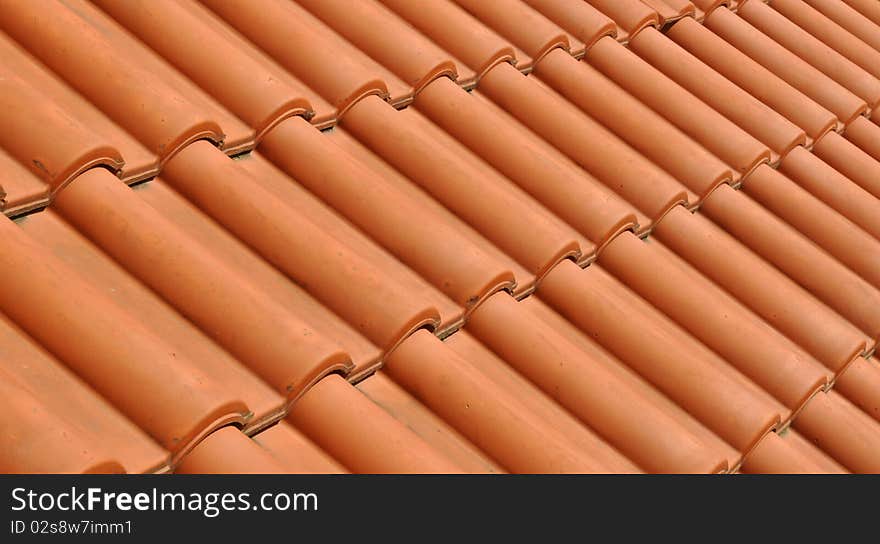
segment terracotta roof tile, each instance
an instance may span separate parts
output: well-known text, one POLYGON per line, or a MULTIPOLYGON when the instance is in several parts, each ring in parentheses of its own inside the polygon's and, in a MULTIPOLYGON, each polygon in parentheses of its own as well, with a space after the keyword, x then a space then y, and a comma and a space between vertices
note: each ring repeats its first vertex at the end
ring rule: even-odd
POLYGON ((718 8, 724 6, 734 11, 739 0, 692 0, 696 7, 701 10, 707 15, 718 8))
MULTIPOLYGON (((812 34, 788 18, 777 6, 790 7, 786 12, 796 14, 804 12, 797 7, 810 8, 801 2, 780 2, 773 0, 773 7, 762 2, 748 2, 738 8, 737 14, 745 20, 864 100, 872 110, 880 103, 880 82, 874 74, 866 71, 812 34)), ((818 23, 813 30, 826 31, 821 20, 817 21, 807 15, 798 18, 802 24, 813 21, 818 23)), ((842 38, 846 34, 835 34, 831 34, 837 38, 842 38)))
POLYGON ((490 102, 462 91, 446 80, 438 80, 418 96, 414 104, 416 109, 423 113, 541 203, 551 210, 586 239, 579 240, 582 256, 589 256, 622 230, 635 227, 637 220, 631 208, 610 190, 594 179, 556 149, 531 133, 508 114, 490 102), (509 136, 502 142, 490 136, 502 132, 509 136))
POLYGON ((3 441, 1 458, 4 472, 80 472, 104 469, 116 471, 147 472, 159 469, 167 461, 168 453, 123 415, 7 318, 0 313, 0 352, 5 363, 0 372, 3 376, 4 397, 9 403, 9 410, 4 410, 4 428, 9 430, 9 440, 3 441))
POLYGON ((80 120, 74 110, 56 102, 24 77, 14 67, 2 78, 2 105, 8 129, 2 143, 7 151, 54 191, 72 181, 76 176, 93 167, 102 165, 115 172, 121 169, 124 161, 120 152, 110 144, 110 140, 92 131, 86 123, 80 120))
POLYGON ((3 396, 5 409, 0 419, 6 433, 3 450, 3 471, 12 473, 123 473, 124 469, 118 462, 109 457, 100 444, 100 438, 74 428, 57 415, 52 413, 35 397, 4 379, 0 386, 0 392, 3 396), (58 456, 57 451, 70 452, 63 456, 58 456))
POLYGON ((842 0, 846 3, 876 24, 880 25, 880 7, 869 0, 842 0))
POLYGON ((877 401, 877 392, 880 385, 880 371, 874 359, 856 359, 838 379, 835 385, 837 391, 841 393, 850 401, 858 406, 866 413, 880 422, 880 405, 877 401))
POLYGON ((419 331, 408 339, 388 360, 385 368, 389 375, 433 411, 457 428, 479 447, 497 459, 509 470, 521 472, 611 472, 591 450, 576 447, 564 432, 551 426, 551 422, 537 415, 515 395, 499 386, 435 337, 424 331, 419 331))
POLYGON ((21 164, 4 151, 0 149, 0 168, 2 168, 2 176, 0 186, 0 210, 7 214, 16 214, 25 213, 33 208, 43 206, 48 202, 49 192, 49 186, 27 169, 25 165, 21 164))
POLYGON ((661 17, 649 4, 638 0, 586 0, 593 6, 615 21, 618 26, 631 38, 645 28, 653 26, 659 26, 661 22, 661 17))
POLYGON ((454 0, 461 6, 489 27, 508 39, 525 53, 527 58, 518 58, 517 66, 520 70, 527 71, 531 69, 550 51, 556 48, 570 50, 573 44, 575 49, 583 49, 580 43, 570 44, 565 32, 539 12, 522 2, 515 0, 501 0, 490 3, 473 0, 454 0))
POLYGON ((310 101, 321 98, 287 73, 263 53, 226 26, 208 10, 196 3, 164 2, 99 2, 100 7, 220 102, 255 131, 257 141, 268 130, 283 119, 292 115, 314 115, 310 101))
POLYGON ((643 214, 640 223, 645 230, 675 205, 687 201, 687 193, 680 183, 625 143, 597 121, 589 117, 561 96, 532 78, 526 78, 510 67, 499 65, 484 77, 479 89, 480 94, 494 102, 597 178, 643 214), (616 167, 617 161, 628 163, 625 170, 616 167), (581 144, 587 141, 591 143, 589 147, 581 144))
POLYGON ((25 218, 21 229, 37 240, 55 257, 74 269, 116 304, 135 313, 147 329, 168 342, 173 349, 174 357, 184 357, 203 373, 214 377, 243 399, 253 413, 253 423, 265 422, 284 405, 284 397, 273 390, 212 341, 148 288, 137 280, 59 216, 53 209, 25 218))
POLYGON ((455 463, 385 411, 353 386, 335 374, 317 383, 295 406, 288 419, 316 444, 350 470, 357 472, 399 473, 404 472, 426 473, 431 472, 453 473, 462 471, 455 463))
POLYGON ((876 197, 880 198, 880 165, 876 159, 865 153, 852 143, 837 134, 829 134, 814 145, 813 153, 827 164, 865 189, 876 197))
POLYGON ((309 204, 307 199, 303 204, 291 202, 290 191, 283 200, 264 187, 257 176, 252 176, 207 144, 199 143, 191 146, 168 167, 163 179, 267 260, 344 318, 380 348, 391 349, 410 331, 426 325, 433 326, 439 323, 439 312, 423 297, 413 297, 411 293, 423 285, 407 276, 399 263, 385 255, 365 255, 347 239, 346 224, 311 201, 322 213, 298 213, 297 209, 309 204), (283 217, 285 221, 273 223, 274 237, 262 236, 269 222, 283 217), (397 281, 389 281, 389 275, 396 276, 397 281))
MULTIPOLYGON (((880 52, 852 34, 845 28, 812 7, 805 1, 772 0, 771 6, 791 21, 820 40, 857 65, 875 77, 880 77, 880 52)), ((875 37, 876 31, 872 32, 863 33, 867 38, 875 37)), ((837 3, 838 8, 846 8, 841 4, 837 3)))
POLYGON ((733 468, 738 464, 741 456, 735 449, 710 430, 691 414, 686 411, 635 371, 602 347, 590 336, 579 329, 536 297, 530 297, 522 301, 523 305, 542 322, 549 324, 554 330, 589 356, 592 361, 602 364, 606 370, 612 373, 629 387, 636 390, 648 402, 658 407, 666 416, 671 417, 693 435, 698 437, 703 443, 727 461, 729 467, 733 468))
POLYGON ((328 309, 313 298, 301 287, 297 285, 268 263, 257 256, 254 252, 178 194, 161 180, 156 180, 138 190, 138 195, 167 220, 186 232, 196 242, 222 260, 240 279, 248 278, 252 287, 289 309, 301 309, 308 317, 309 324, 325 338, 339 345, 344 345, 353 362, 359 367, 373 365, 379 358, 380 350, 328 309))
POLYGON ((243 11, 234 0, 207 0, 204 4, 263 50, 307 85, 319 93, 336 110, 316 117, 315 121, 331 121, 342 115, 350 106, 365 96, 374 94, 397 101, 406 102, 412 95, 405 83, 374 62, 364 53, 336 34, 306 10, 294 3, 280 0, 259 0, 243 11), (309 51, 308 55, 297 54, 298 51, 309 51))
POLYGON ((352 107, 342 126, 356 138, 420 186, 457 215, 485 234, 497 245, 531 273, 540 276, 560 260, 569 257, 577 257, 593 248, 583 248, 575 231, 480 159, 472 154, 461 144, 414 110, 397 111, 377 99, 368 97, 352 107), (481 179, 481 184, 469 183, 473 179, 481 179))
POLYGON ((716 223, 848 319, 873 338, 877 338, 877 332, 880 328, 876 300, 880 294, 875 287, 822 250, 799 232, 752 200, 744 193, 722 188, 712 194, 701 210, 716 223))
MULTIPOLYGON (((93 170, 82 176, 59 196, 54 207, 61 215, 132 273, 254 370, 275 389, 293 398, 301 394, 304 389, 327 372, 344 369, 351 364, 348 356, 338 346, 317 334, 299 315, 262 293, 206 249, 190 238, 138 197, 136 192, 115 182, 103 171, 93 170)), ((198 152, 198 143, 183 150, 186 155, 198 152)))
POLYGON ((682 18, 687 16, 694 17, 701 15, 694 4, 687 0, 640 0, 645 4, 657 12, 662 25, 667 25, 682 18))
POLYGON ((673 254, 662 252, 656 245, 644 243, 633 236, 623 235, 615 239, 599 260, 600 264, 709 347, 719 354, 794 412, 815 392, 826 385, 829 376, 817 361, 808 356, 722 290, 681 263, 673 254), (750 338, 748 343, 741 342, 741 338, 750 338))
POLYGON ((771 149, 775 156, 771 155, 771 162, 775 162, 796 146, 805 144, 805 133, 778 113, 732 83, 657 31, 644 31, 630 41, 629 47, 643 58, 757 139, 771 149))
POLYGON ((501 473, 506 472, 485 453, 471 443, 452 427, 384 373, 378 373, 358 383, 358 389, 384 410, 464 470, 470 473, 501 473))
MULTIPOLYGON (((783 441, 788 443, 789 447, 812 463, 824 473, 837 474, 845 474, 849 472, 841 465, 811 442, 807 440, 793 428, 790 428, 782 434, 783 441)), ((791 469, 784 469, 791 472, 791 469)))
POLYGON ((202 3, 43 1, 12 4, 0 13, 1 118, 10 129, 0 134, 0 212, 0 261, 0 387, 5 403, 0 468, 6 472, 194 472, 198 473, 499 472, 880 472, 880 370, 872 356, 880 335, 880 128, 872 112, 880 101, 880 12, 874 2, 858 0, 671 0, 379 1, 206 0, 202 3))
MULTIPOLYGON (((439 310, 440 327, 445 329, 458 323, 462 315, 486 296, 500 289, 513 290, 515 277, 510 268, 512 262, 478 235, 468 236, 454 228, 427 203, 425 198, 408 194, 392 182, 387 175, 379 175, 328 140, 340 141, 342 134, 337 128, 332 137, 322 135, 303 122, 290 122, 280 127, 267 138, 265 149, 267 155, 295 175, 305 187, 311 189, 342 213, 346 213, 351 221, 429 281, 441 292, 424 285, 420 287, 426 299, 439 310), (293 160, 284 150, 293 145, 314 157, 308 162, 293 160), (371 212, 389 202, 396 203, 386 214, 378 215, 371 212), (431 247, 423 242, 435 236, 443 239, 431 247), (365 194, 361 185, 368 180, 372 183, 372 190, 365 194), (421 221, 413 226, 410 218, 419 216, 421 221)), ((290 199, 297 192, 299 198, 309 203, 324 219, 322 226, 332 225, 361 252, 370 251, 378 259, 388 261, 389 257, 368 238, 347 224, 280 173, 259 156, 255 155, 239 162, 265 182, 274 181, 271 188, 278 196, 290 199)), ((420 278, 413 278, 409 281, 425 282, 420 278)), ((399 184, 410 184, 404 177, 399 184)))
MULTIPOLYGON (((377 2, 365 1, 353 5, 349 2, 329 0, 314 1, 304 0, 301 4, 364 52, 393 72, 411 87, 415 95, 426 85, 438 77, 448 77, 455 80, 459 77, 457 63, 448 54, 401 19, 377 2), (372 32, 376 28, 384 28, 384 33, 372 32)), ((465 79, 473 79, 475 75, 465 73, 465 79)))
POLYGON ((546 278, 541 296, 557 311, 702 421, 722 438, 741 451, 747 451, 788 412, 776 401, 727 363, 715 355, 653 307, 596 265, 583 270, 563 262, 546 278), (718 403, 721 396, 725 398, 722 410, 718 403), (729 410, 728 415, 737 414, 735 418, 725 417, 724 412, 729 410))
POLYGON ((807 236, 813 242, 871 283, 877 287, 879 279, 876 264, 878 245, 878 239, 871 235, 871 227, 869 223, 860 227, 783 174, 766 166, 762 166, 743 184, 742 190, 768 210, 807 236))
POLYGON ((176 473, 194 473, 233 474, 237 473, 276 474, 286 472, 284 467, 279 462, 252 440, 233 427, 228 426, 218 430, 207 437, 196 446, 176 468, 176 473))
POLYGON ((278 424, 268 428, 254 437, 254 441, 266 450, 290 472, 299 473, 315 473, 319 474, 336 473, 347 473, 346 469, 328 454, 318 447, 301 432, 286 422, 282 421, 278 424))
POLYGON ((835 170, 813 154, 802 148, 795 148, 780 164, 779 171, 842 215, 876 238, 880 232, 880 224, 876 215, 880 210, 880 204, 874 196, 851 180, 835 170))
POLYGON ((380 0, 386 7, 432 40, 436 44, 457 57, 461 61, 457 64, 458 74, 458 83, 465 88, 472 88, 483 75, 496 64, 500 62, 509 62, 516 63, 520 56, 513 46, 504 40, 490 29, 481 24, 471 15, 449 0, 429 0, 415 4, 406 0, 380 0))
MULTIPOLYGON (((552 436, 553 446, 565 452, 572 446, 589 457, 590 465, 600 464, 599 470, 620 473, 635 473, 641 471, 636 465, 588 427, 582 424, 571 414, 481 343, 467 333, 450 336, 446 342, 452 351, 460 356, 478 373, 478 379, 487 378, 492 382, 492 390, 502 397, 515 398, 517 402, 514 406, 518 411, 524 407, 538 420, 528 418, 536 427, 525 431, 552 436)), ((541 471, 551 470, 552 466, 541 464, 541 471)), ((521 456, 516 456, 516 463, 524 462, 521 456)), ((504 457, 510 457, 512 453, 505 453, 504 457)), ((546 454, 538 453, 539 459, 546 454)), ((524 415, 513 412, 513 416, 524 415)), ((551 455, 558 453, 550 451, 551 455)))
MULTIPOLYGON (((659 71, 637 56, 634 52, 611 40, 601 40, 587 53, 586 60, 681 129, 742 175, 746 175, 763 161, 771 160, 770 150, 761 143, 659 71)), ((646 35, 654 35, 658 31, 647 29, 646 35)))
MULTIPOLYGON (((666 36, 717 72, 717 76, 709 76, 716 80, 716 85, 726 86, 737 94, 736 86, 767 106, 757 106, 762 113, 768 106, 803 130, 810 139, 819 139, 826 133, 836 127, 837 120, 832 113, 781 79, 777 75, 753 60, 704 26, 689 18, 684 18, 666 31, 666 36), (729 83, 725 84, 719 76, 728 79, 729 83)), ((852 113, 847 113, 843 117, 851 117, 852 113)), ((712 71, 702 70, 703 75, 712 71)), ((711 94, 706 93, 707 99, 711 99, 711 94)))
POLYGON ((809 442, 801 438, 792 438, 797 436, 794 430, 789 430, 781 437, 775 433, 769 433, 765 439, 758 445, 741 468, 741 472, 757 474, 763 473, 790 474, 843 474, 849 472, 831 459, 825 457, 820 450, 816 450, 809 442))
MULTIPOLYGON (((78 125, 85 127, 98 138, 106 142, 111 142, 115 156, 104 165, 114 170, 119 170, 118 175, 129 184, 152 177, 158 172, 158 157, 142 146, 138 141, 109 119, 98 109, 76 92, 4 34, 0 34, 0 48, 9 67, 13 68, 18 76, 71 116, 78 125)), ((41 170, 34 172, 45 180, 46 172, 41 170)), ((55 185, 61 184, 64 180, 59 180, 55 185)))
POLYGON ((567 2, 563 0, 527 0, 524 2, 542 14, 568 33, 569 44, 571 54, 577 58, 581 58, 586 50, 593 45, 595 41, 605 36, 617 37, 618 29, 613 21, 587 2, 567 2))
POLYGON ((870 3, 860 2, 848 2, 849 6, 842 2, 835 2, 828 0, 807 0, 807 3, 830 19, 840 25, 876 50, 880 50, 880 38, 877 34, 876 25, 880 24, 880 16, 880 9, 870 3), (873 21, 871 14, 873 8, 873 21))
POLYGON ((105 296, 67 265, 52 255, 12 222, 1 221, 5 249, 0 255, 3 287, 0 302, 3 312, 84 379, 173 454, 181 455, 200 438, 218 426, 232 422, 243 423, 248 413, 246 405, 224 385, 204 374, 182 357, 163 339, 146 328, 137 318, 105 296), (136 390, 129 387, 129 383, 138 383, 136 390))
POLYGON ((208 138, 231 149, 246 147, 253 138, 253 132, 189 80, 173 70, 161 57, 133 37, 89 2, 75 1, 61 5, 49 1, 17 4, 15 9, 5 10, 0 22, 5 31, 111 118, 127 130, 164 161, 188 143, 200 138, 208 138))
POLYGON ((665 170, 696 194, 696 198, 689 198, 689 202, 695 204, 721 183, 731 181, 733 176, 730 168, 699 144, 587 63, 575 61, 571 56, 560 51, 550 53, 533 74, 592 117, 611 129, 620 137, 646 157, 665 170))
POLYGON ((870 120, 864 117, 859 117, 849 124, 844 135, 846 139, 853 143, 860 149, 876 160, 880 161, 880 125, 873 124, 870 120))
POLYGON ((551 326, 536 319, 523 304, 499 293, 480 307, 470 321, 469 330, 509 364, 587 424, 617 445, 623 453, 646 469, 655 472, 716 472, 726 467, 726 459, 714 452, 678 422, 603 365, 595 361, 593 357, 610 358, 598 349, 591 353, 585 353, 551 326))
POLYGON ((808 403, 794 427, 807 438, 817 444, 819 448, 829 453, 845 467, 852 472, 862 472, 875 473, 880 471, 880 464, 875 453, 880 445, 880 423, 863 412, 836 392, 818 394, 812 403, 808 403))
POLYGON ((812 295, 703 216, 678 208, 669 214, 654 232, 654 239, 664 244, 654 243, 664 255, 664 260, 675 261, 680 257, 727 291, 778 330, 788 336, 833 372, 838 373, 873 344, 873 340, 822 303, 812 295))
POLYGON ((861 98, 775 41, 745 20, 725 8, 721 7, 712 12, 705 20, 706 27, 736 48, 787 82, 836 115, 841 123, 847 124, 869 109, 869 105, 861 98))

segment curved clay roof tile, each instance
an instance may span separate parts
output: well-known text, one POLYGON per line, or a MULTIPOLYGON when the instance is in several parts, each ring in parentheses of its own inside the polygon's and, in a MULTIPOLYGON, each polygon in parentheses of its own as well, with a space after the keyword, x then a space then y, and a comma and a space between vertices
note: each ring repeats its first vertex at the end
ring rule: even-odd
POLYGON ((697 473, 715 473, 728 468, 725 461, 671 417, 601 365, 588 357, 548 325, 540 322, 519 302, 501 292, 494 296, 477 310, 468 325, 468 331, 478 337, 482 342, 635 462, 650 472, 697 473))
POLYGON ((571 47, 567 35, 554 23, 524 3, 513 0, 499 0, 492 2, 482 2, 478 0, 454 0, 463 8, 504 37, 510 40, 528 55, 528 59, 518 59, 517 68, 521 70, 527 70, 536 63, 546 54, 555 48, 561 48, 569 52, 571 47))
POLYGON ((409 94, 405 84, 296 3, 285 0, 255 0, 249 4, 249 9, 242 10, 239 3, 233 0, 203 0, 204 4, 267 53, 275 60, 334 106, 338 117, 353 104, 368 95, 378 95, 384 99, 404 97, 409 94))
POLYGON ((785 81, 775 74, 729 44, 704 26, 689 18, 684 18, 666 31, 666 36, 737 86, 785 117, 803 130, 810 139, 816 140, 836 127, 837 120, 834 114, 785 81))
POLYGON ((846 124, 869 109, 867 103, 850 91, 751 25, 742 18, 725 8, 719 8, 707 17, 704 23, 706 27, 740 51, 836 115, 841 123, 846 124))
POLYGON ((3 29, 123 128, 129 131, 162 160, 166 160, 184 145, 196 139, 206 138, 228 146, 243 145, 254 137, 250 130, 240 131, 242 124, 186 79, 178 74, 146 47, 130 35, 90 3, 74 0, 63 5, 45 0, 18 3, 2 12, 0 23, 3 29))
MULTIPOLYGON (((197 370, 162 339, 149 330, 132 315, 106 297, 48 251, 40 247, 8 219, 0 219, 6 251, 0 253, 0 309, 34 338, 72 369, 132 421, 146 431, 174 456, 181 455, 214 428, 233 422, 243 423, 250 410, 222 384, 197 370)), ((127 190, 117 179, 104 172, 112 186, 127 190)))
POLYGON ((775 400, 723 360, 690 336, 657 310, 624 286, 595 264, 583 269, 569 263, 562 263, 547 276, 542 285, 541 298, 552 307, 697 418, 710 429, 742 453, 748 452, 762 437, 779 423, 780 415, 788 416, 788 412, 775 400))
POLYGON ((806 144, 806 133, 793 123, 737 86, 657 31, 649 30, 641 33, 630 42, 630 49, 714 109, 772 150, 771 162, 776 162, 796 146, 806 144))
POLYGON ((516 54, 513 47, 489 28, 450 0, 426 0, 416 3, 405 0, 379 0, 386 6, 457 58, 474 72, 474 81, 465 80, 462 67, 459 66, 459 83, 467 87, 475 85, 482 76, 492 67, 501 62, 516 62, 516 54))
POLYGON ((208 10, 194 2, 162 1, 98 2, 100 7, 142 40, 256 131, 257 141, 268 128, 285 118, 294 115, 310 116, 314 113, 308 97, 314 93, 298 82, 251 44, 239 36, 208 10))
POLYGON ((301 183, 345 215, 369 235, 461 306, 468 308, 500 288, 512 289, 516 279, 507 262, 497 258, 450 226, 447 221, 422 203, 422 199, 413 198, 387 181, 387 177, 377 174, 345 152, 327 141, 327 137, 301 121, 285 123, 271 132, 259 149, 301 183), (298 160, 298 155, 288 153, 291 148, 312 158, 308 161, 298 160), (364 183, 370 183, 370 191, 363 191, 364 183))
POLYGON ((647 228, 675 205, 687 201, 687 195, 680 183, 634 150, 605 127, 585 114, 558 94, 538 84, 535 79, 525 77, 510 66, 499 65, 488 73, 478 91, 493 101, 601 181, 650 220, 640 227, 647 228), (622 169, 614 166, 619 161, 625 162, 628 168, 622 169))
MULTIPOLYGON (((59 195, 53 206, 62 216, 133 274, 156 291, 179 311, 240 359, 282 395, 294 399, 317 379, 330 371, 345 371, 351 368, 349 356, 334 343, 320 336, 308 326, 306 317, 281 306, 156 212, 130 189, 95 171, 82 176, 59 195)), ((232 162, 209 144, 202 144, 226 161, 232 162)))
MULTIPOLYGON (((656 111, 744 176, 753 170, 758 164, 771 159, 770 149, 658 70, 637 56, 634 52, 611 40, 600 40, 588 53, 586 60, 604 74, 656 111)), ((647 29, 643 33, 657 33, 655 29, 647 29)))
POLYGON ((412 88, 411 93, 416 94, 426 85, 438 77, 448 77, 454 81, 458 79, 458 70, 452 57, 383 6, 371 0, 363 0, 354 4, 343 0, 299 0, 298 2, 363 51, 392 71, 412 88))

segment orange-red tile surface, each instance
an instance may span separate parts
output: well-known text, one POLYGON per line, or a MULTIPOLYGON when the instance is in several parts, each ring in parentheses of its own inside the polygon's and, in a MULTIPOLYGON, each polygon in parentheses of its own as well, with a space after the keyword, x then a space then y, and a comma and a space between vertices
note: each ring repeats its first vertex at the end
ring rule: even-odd
POLYGON ((880 367, 873 356, 880 331, 880 9, 871 0, 494 0, 202 0, 34 0, 9 3, 0 16, 0 329, 0 472, 430 473, 825 473, 880 472, 880 367))

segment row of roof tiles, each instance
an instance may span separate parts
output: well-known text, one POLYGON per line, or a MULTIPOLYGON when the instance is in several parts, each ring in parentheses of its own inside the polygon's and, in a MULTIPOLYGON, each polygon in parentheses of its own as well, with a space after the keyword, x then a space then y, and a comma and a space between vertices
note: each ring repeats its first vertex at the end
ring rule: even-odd
POLYGON ((795 472, 876 471, 880 438, 880 371, 871 356, 880 332, 880 161, 875 110, 880 99, 877 14, 869 1, 606 1, 312 1, 98 2, 14 2, 0 13, 5 131, 0 137, 0 184, 7 194, 0 260, 0 305, 8 439, 0 444, 3 471, 438 472, 717 472, 735 470, 795 472))

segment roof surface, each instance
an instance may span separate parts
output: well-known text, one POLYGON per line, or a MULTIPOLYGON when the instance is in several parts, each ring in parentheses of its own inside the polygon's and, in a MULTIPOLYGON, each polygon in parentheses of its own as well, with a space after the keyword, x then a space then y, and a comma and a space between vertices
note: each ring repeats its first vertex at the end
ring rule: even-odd
POLYGON ((0 472, 880 472, 880 368, 871 356, 880 332, 880 4, 873 0, 524 0, 203 0, 35 0, 6 3, 0 13, 0 194, 0 336, 0 472))

